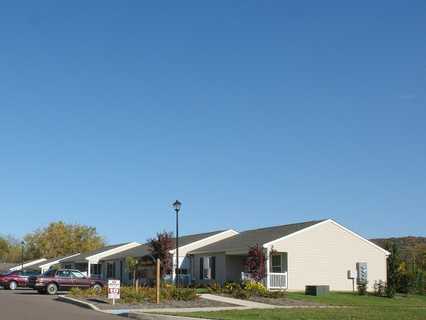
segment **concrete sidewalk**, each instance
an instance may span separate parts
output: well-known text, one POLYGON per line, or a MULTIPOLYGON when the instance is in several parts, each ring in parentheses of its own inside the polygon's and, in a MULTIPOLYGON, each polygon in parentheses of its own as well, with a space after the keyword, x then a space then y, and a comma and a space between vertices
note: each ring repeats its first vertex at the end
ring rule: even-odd
POLYGON ((201 298, 209 300, 222 302, 227 303, 252 309, 270 309, 278 307, 275 305, 266 304, 252 301, 239 299, 228 297, 218 295, 208 294, 201 294, 200 296, 201 298))

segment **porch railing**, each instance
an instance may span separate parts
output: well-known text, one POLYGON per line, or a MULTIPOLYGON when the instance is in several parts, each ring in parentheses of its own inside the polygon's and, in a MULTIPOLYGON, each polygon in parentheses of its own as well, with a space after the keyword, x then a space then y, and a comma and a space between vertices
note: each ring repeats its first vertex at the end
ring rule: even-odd
MULTIPOLYGON (((288 284, 287 279, 287 272, 283 273, 268 273, 268 275, 262 281, 265 286, 272 290, 278 290, 287 289, 288 284), (268 280, 269 282, 269 287, 268 284, 268 280)), ((242 272, 241 275, 241 280, 253 280, 253 276, 249 273, 242 272)))
POLYGON ((268 282, 269 280, 269 289, 286 289, 288 285, 287 278, 287 272, 283 273, 269 273, 267 276, 268 282))

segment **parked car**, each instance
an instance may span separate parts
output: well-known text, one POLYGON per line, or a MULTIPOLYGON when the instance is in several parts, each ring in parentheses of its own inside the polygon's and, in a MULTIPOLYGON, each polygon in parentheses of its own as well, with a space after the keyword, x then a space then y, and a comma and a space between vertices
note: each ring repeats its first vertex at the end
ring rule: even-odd
POLYGON ((29 283, 29 277, 37 275, 39 273, 31 271, 23 271, 17 270, 19 271, 13 271, 2 274, 0 274, 0 286, 1 286, 7 289, 14 290, 18 288, 19 287, 28 287, 29 283))
POLYGON ((50 270, 43 274, 43 275, 31 277, 29 279, 29 287, 30 287, 36 290, 40 293, 47 293, 51 295, 55 295, 59 291, 69 290, 72 288, 92 288, 100 290, 106 285, 105 281, 98 279, 88 277, 81 272, 77 270, 69 269, 60 269, 58 270, 50 270))

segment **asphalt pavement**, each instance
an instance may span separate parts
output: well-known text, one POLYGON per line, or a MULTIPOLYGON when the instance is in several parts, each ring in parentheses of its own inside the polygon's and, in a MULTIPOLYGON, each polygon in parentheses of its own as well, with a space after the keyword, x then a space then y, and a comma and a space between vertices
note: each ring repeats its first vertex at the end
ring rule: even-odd
POLYGON ((13 291, 0 289, 0 319, 3 320, 117 320, 124 319, 123 317, 102 313, 63 302, 57 301, 56 296, 42 295, 33 290, 28 290, 22 289, 13 291))

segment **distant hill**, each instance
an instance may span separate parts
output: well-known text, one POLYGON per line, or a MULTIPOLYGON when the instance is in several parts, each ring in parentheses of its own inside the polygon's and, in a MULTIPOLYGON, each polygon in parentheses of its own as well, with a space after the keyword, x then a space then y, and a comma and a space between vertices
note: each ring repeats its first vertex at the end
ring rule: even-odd
POLYGON ((417 261, 423 264, 426 258, 426 237, 419 237, 409 236, 407 237, 399 237, 389 238, 375 239, 371 239, 371 241, 383 248, 385 248, 385 244, 388 242, 397 244, 400 250, 401 256, 404 260, 411 261, 415 256, 417 261))

